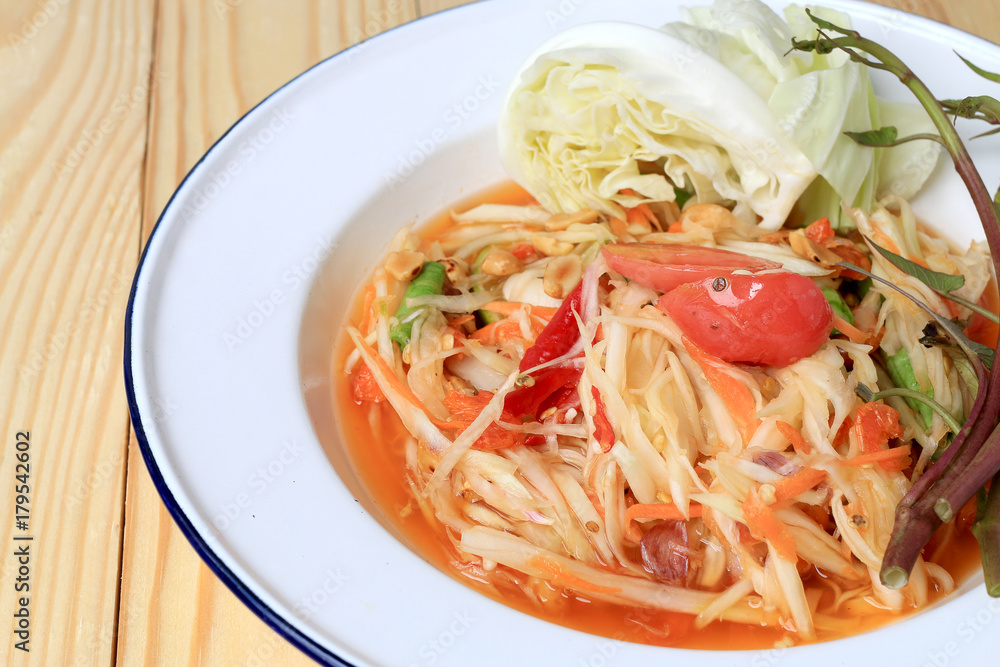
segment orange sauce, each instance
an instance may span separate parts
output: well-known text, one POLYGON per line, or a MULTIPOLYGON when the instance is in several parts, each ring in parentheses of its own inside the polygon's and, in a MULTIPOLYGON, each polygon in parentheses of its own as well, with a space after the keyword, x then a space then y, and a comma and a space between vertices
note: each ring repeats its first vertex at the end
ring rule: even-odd
MULTIPOLYGON (((386 404, 356 403, 351 396, 351 376, 335 371, 337 408, 348 452, 365 490, 382 512, 386 521, 403 537, 413 551, 451 577, 489 597, 522 612, 559 625, 605 637, 645 644, 707 650, 748 650, 772 648, 789 635, 785 630, 717 621, 700 630, 693 629, 693 616, 590 600, 569 591, 544 606, 532 600, 509 583, 463 565, 439 523, 426 518, 412 502, 405 476, 404 444, 410 436, 391 407, 386 404)), ((979 568, 979 548, 970 530, 942 531, 940 538, 948 531, 950 544, 940 549, 940 539, 932 541, 933 559, 955 578, 957 586, 979 568)), ((873 610, 857 618, 845 617, 836 632, 818 630, 818 641, 827 641, 870 631, 907 617, 913 611, 893 612, 873 610)), ((511 184, 488 191, 454 208, 460 211, 482 202, 520 204, 534 202, 523 190, 511 184)), ((452 223, 447 212, 432 221, 420 231, 430 237, 452 223)), ((334 369, 342 369, 350 347, 345 335, 341 336, 334 369)), ((362 298, 356 297, 350 319, 357 323, 361 318, 362 298)), ((505 573, 522 581, 516 572, 508 569, 505 573)), ((931 592, 932 602, 942 596, 931 592)), ((812 577, 822 577, 814 571, 812 577)))

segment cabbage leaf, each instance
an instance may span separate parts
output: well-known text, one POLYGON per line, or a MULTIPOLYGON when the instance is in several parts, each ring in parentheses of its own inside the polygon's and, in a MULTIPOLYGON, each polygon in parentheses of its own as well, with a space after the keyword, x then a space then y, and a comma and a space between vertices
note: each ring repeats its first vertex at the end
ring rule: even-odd
MULTIPOLYGON (((837 50, 827 54, 788 52, 793 39, 813 38, 816 28, 800 6, 788 7, 783 18, 758 0, 717 0, 712 6, 683 9, 682 20, 656 29, 614 22, 587 24, 560 33, 541 46, 526 62, 506 95, 499 128, 501 154, 507 171, 549 210, 568 211, 592 208, 617 216, 641 200, 674 201, 678 190, 693 194, 692 203, 729 203, 738 216, 773 231, 790 216, 804 223, 827 215, 837 227, 851 222, 842 212, 841 202, 870 211, 882 194, 912 197, 934 169, 939 151, 935 142, 912 142, 889 149, 862 147, 844 134, 895 124, 902 135, 931 132, 928 119, 911 106, 876 99, 866 69, 837 50)), ((841 24, 850 23, 844 14, 823 8, 818 15, 841 24)))
POLYGON ((550 210, 570 212, 588 207, 622 217, 622 207, 633 206, 641 200, 674 201, 675 185, 694 193, 691 202, 733 202, 736 215, 774 229, 782 224, 799 196, 818 173, 804 154, 783 131, 764 100, 744 81, 717 61, 682 40, 651 28, 617 22, 603 22, 570 28, 544 44, 523 69, 505 99, 499 127, 500 152, 508 172, 550 210), (622 194, 629 189, 639 196, 622 194))

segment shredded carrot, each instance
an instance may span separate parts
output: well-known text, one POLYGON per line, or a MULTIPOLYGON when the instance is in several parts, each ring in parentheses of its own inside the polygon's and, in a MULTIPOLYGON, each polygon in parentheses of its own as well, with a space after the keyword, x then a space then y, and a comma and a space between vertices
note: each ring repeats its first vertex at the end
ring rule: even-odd
POLYGON ((439 427, 448 424, 432 415, 407 385, 400 380, 382 357, 370 346, 361 338, 358 342, 358 347, 368 354, 373 360, 381 374, 396 392, 413 405, 423 411, 432 422, 439 427))
POLYGON ((858 343, 864 343, 871 338, 869 334, 861 331, 851 324, 834 313, 833 316, 833 326, 853 342, 858 343))
POLYGON ((475 320, 475 316, 472 314, 460 314, 448 317, 448 322, 450 326, 457 330, 458 328, 467 323, 475 320))
POLYGON ((364 335, 370 334, 373 318, 373 306, 376 295, 376 289, 374 284, 368 284, 365 290, 364 301, 362 309, 363 316, 358 330, 364 335))
POLYGON ((536 251, 532 244, 528 243, 517 243, 510 250, 511 254, 513 255, 523 262, 524 262, 536 255, 537 255, 536 251))
POLYGON ((752 535, 758 539, 766 539, 782 559, 796 561, 795 541, 786 525, 778 519, 772 508, 761 500, 756 489, 751 489, 742 507, 745 521, 752 535))
POLYGON ((838 447, 848 442, 850 430, 853 426, 853 420, 848 416, 842 423, 833 439, 831 444, 835 447, 838 447))
MULTIPOLYGON (((831 243, 823 244, 845 262, 853 264, 858 267, 867 271, 871 270, 871 261, 865 253, 852 243, 831 243)), ((866 278, 866 275, 847 269, 841 269, 841 276, 854 280, 862 280, 866 278)))
POLYGON ((384 394, 376 382, 368 366, 362 363, 359 368, 352 381, 352 391, 353 397, 356 402, 369 402, 380 403, 386 399, 384 394))
POLYGON ((777 502, 793 498, 813 488, 825 479, 827 474, 825 471, 804 466, 794 473, 772 484, 775 489, 775 497, 777 502))
POLYGON ((684 233, 683 224, 681 221, 675 221, 670 224, 668 228, 668 233, 684 233))
MULTIPOLYGON (((486 391, 481 391, 474 395, 468 395, 459 391, 451 390, 442 402, 451 415, 451 420, 442 425, 442 430, 451 430, 464 431, 479 415, 493 397, 493 393, 486 391)), ((518 432, 506 429, 496 423, 490 423, 474 444, 472 448, 483 451, 491 451, 516 445, 521 438, 518 432)), ((516 422, 515 417, 505 410, 500 417, 502 421, 516 422)))
POLYGON ((869 345, 874 349, 878 349, 886 331, 886 327, 883 325, 877 332, 870 334, 868 338, 865 342, 865 344, 869 345))
POLYGON ((871 236, 873 241, 879 246, 888 250, 897 255, 903 256, 903 254, 892 238, 887 235, 876 228, 872 230, 871 236))
MULTIPOLYGON (((674 503, 660 503, 646 504, 636 503, 626 508, 625 521, 626 536, 633 542, 637 544, 641 542, 643 535, 635 522, 638 519, 657 519, 681 521, 686 519, 679 508, 674 503)), ((691 518, 702 516, 702 505, 695 503, 689 503, 689 514, 691 518)))
POLYGON ((900 438, 903 434, 903 429, 899 423, 899 413, 892 407, 883 403, 869 402, 861 406, 855 413, 854 419, 855 423, 854 428, 860 451, 865 454, 872 454, 886 449, 888 442, 891 438, 900 438))
POLYGON ((780 420, 775 423, 777 429, 784 437, 790 441, 794 450, 800 454, 809 454, 813 451, 811 446, 796 428, 786 422, 780 420))
POLYGON ((521 309, 527 309, 530 315, 539 317, 547 321, 552 319, 558 308, 538 306, 520 302, 512 302, 494 301, 488 303, 481 307, 482 310, 486 310, 504 315, 509 317, 521 309))
POLYGON ((721 399, 739 427, 744 443, 748 443, 760 424, 760 420, 756 416, 756 404, 750 389, 742 382, 732 376, 729 371, 735 368, 732 365, 706 352, 685 337, 683 341, 686 350, 702 369, 708 382, 721 399))
MULTIPOLYGON (((524 340, 524 334, 521 330, 521 323, 512 317, 505 317, 504 319, 491 322, 485 326, 472 332, 468 337, 481 343, 495 343, 502 347, 511 343, 516 340, 524 340)), ((531 340, 525 341, 529 344, 533 343, 545 327, 546 320, 536 317, 528 317, 528 325, 531 329, 531 340)))
POLYGON ((626 210, 626 218, 629 223, 648 223, 652 226, 658 225, 658 221, 649 206, 645 204, 640 204, 635 207, 626 210))
POLYGON ((506 318, 488 324, 473 332, 469 337, 472 339, 482 343, 495 343, 501 346, 507 345, 515 339, 524 339, 519 322, 512 318, 506 318))
POLYGON ((527 565, 549 576, 553 582, 558 583, 568 588, 581 592, 587 592, 603 594, 616 594, 621 592, 621 588, 603 586, 589 582, 576 575, 566 571, 558 563, 541 556, 533 556, 528 561, 527 565))
POLYGON ((621 237, 627 233, 627 225, 626 221, 616 217, 611 217, 609 221, 609 225, 612 232, 616 236, 621 237))
POLYGON ((833 237, 834 235, 829 219, 825 217, 815 221, 807 226, 804 230, 806 237, 818 244, 821 244, 828 239, 833 237))
POLYGON ((887 449, 872 453, 864 454, 840 461, 841 465, 852 466, 862 466, 872 464, 879 464, 888 471, 898 471, 903 470, 909 466, 910 462, 911 445, 906 445, 887 449))
POLYGON ((790 232, 786 230, 777 232, 766 234, 758 238, 757 240, 762 243, 766 243, 774 245, 780 245, 789 239, 790 232))

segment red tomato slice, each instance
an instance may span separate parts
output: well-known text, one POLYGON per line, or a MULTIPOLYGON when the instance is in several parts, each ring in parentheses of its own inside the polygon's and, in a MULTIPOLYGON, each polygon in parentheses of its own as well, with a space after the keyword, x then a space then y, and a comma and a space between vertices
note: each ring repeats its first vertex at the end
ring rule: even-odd
POLYGON ((679 244, 656 244, 630 243, 626 244, 609 244, 602 247, 602 252, 609 266, 626 278, 639 284, 663 292, 668 292, 680 285, 704 279, 729 275, 735 270, 746 270, 752 272, 782 268, 780 264, 772 261, 718 248, 679 244))
POLYGON ((783 367, 814 353, 829 337, 832 327, 832 311, 822 292, 811 279, 791 272, 780 271, 753 275, 739 274, 709 278, 680 286, 661 297, 658 303, 659 308, 669 315, 688 338, 705 351, 730 363, 751 363, 783 367))

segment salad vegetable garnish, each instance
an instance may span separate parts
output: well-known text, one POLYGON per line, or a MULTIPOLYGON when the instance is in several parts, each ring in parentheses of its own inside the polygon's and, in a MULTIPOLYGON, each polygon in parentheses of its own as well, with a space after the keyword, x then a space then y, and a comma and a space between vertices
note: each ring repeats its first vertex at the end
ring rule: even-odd
MULTIPOLYGON (((547 41, 525 62, 507 93, 498 129, 502 159, 522 194, 479 204, 428 231, 400 230, 365 290, 362 316, 348 330, 350 350, 343 364, 359 423, 371 427, 363 445, 398 451, 396 476, 408 499, 397 520, 426 522, 445 545, 447 567, 492 595, 562 619, 606 604, 634 640, 677 644, 694 631, 719 622, 771 628, 768 645, 831 639, 887 622, 905 610, 922 608, 956 587, 942 554, 979 539, 990 594, 1000 594, 1000 491, 987 483, 1000 469, 1000 383, 990 371, 998 334, 994 277, 1000 246, 999 197, 990 197, 951 121, 956 115, 998 125, 1000 104, 986 96, 938 103, 920 80, 888 51, 851 30, 840 12, 789 7, 781 17, 756 0, 717 0, 658 30, 612 21, 573 28, 547 41), (953 159, 978 208, 989 241, 960 251, 919 224, 909 202, 929 175, 942 148, 953 159), (868 79, 871 67, 898 75, 924 107, 879 101, 868 79), (642 622, 630 623, 621 608, 643 609, 642 622)), ((988 80, 999 77, 968 63, 988 80)))
MULTIPOLYGON (((679 191, 699 203, 732 202, 733 213, 766 229, 778 229, 797 205, 796 217, 808 222, 830 214, 839 227, 841 202, 868 210, 889 187, 900 197, 911 198, 933 170, 935 159, 914 159, 925 147, 908 145, 890 154, 856 145, 843 130, 866 131, 890 124, 909 134, 931 132, 934 126, 912 108, 879 100, 871 88, 866 69, 836 49, 785 56, 793 39, 811 38, 815 29, 802 7, 788 7, 784 20, 760 2, 721 0, 710 7, 687 9, 685 20, 656 29, 616 23, 589 24, 566 30, 545 43, 527 60, 519 75, 521 84, 510 89, 499 128, 501 153, 508 172, 551 210, 572 211, 588 207, 617 216, 640 201, 674 201, 679 191)), ((846 22, 839 12, 818 10, 822 16, 846 22)))
MULTIPOLYGON (((976 372, 975 399, 970 415, 942 456, 921 476, 899 504, 896 514, 896 524, 882 563, 881 578, 885 585, 898 589, 906 584, 919 553, 941 523, 953 520, 958 510, 979 492, 980 499, 974 531, 980 544, 988 592, 993 596, 1000 596, 1000 513, 1000 503, 992 493, 987 497, 984 485, 1000 471, 1000 384, 995 373, 986 378, 981 357, 958 328, 939 322, 962 348, 976 372)), ((1000 191, 992 198, 948 114, 997 123, 1000 102, 989 96, 970 97, 960 101, 939 102, 926 85, 900 59, 883 47, 852 30, 844 28, 810 13, 810 17, 819 29, 814 39, 794 41, 794 49, 814 53, 843 52, 856 62, 891 73, 910 89, 927 112, 939 134, 899 138, 897 128, 885 127, 873 134, 857 134, 852 137, 861 144, 881 146, 896 145, 912 139, 931 139, 941 143, 952 159, 974 202, 990 247, 995 271, 1000 259, 1000 191)), ((964 278, 926 271, 869 241, 872 246, 898 266, 932 288, 938 294, 953 299, 951 293, 964 284, 964 278)), ((974 71, 995 83, 1000 78, 962 58, 974 71)))

